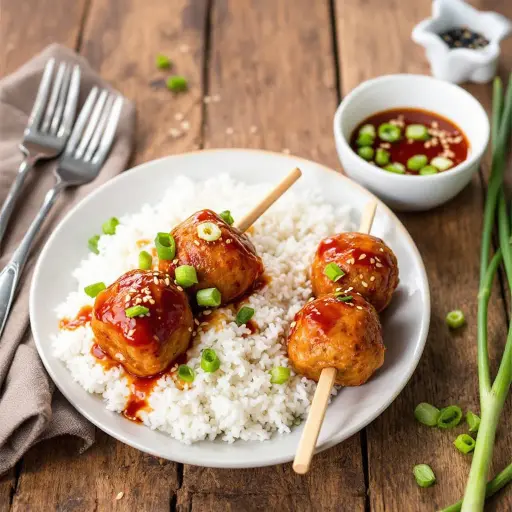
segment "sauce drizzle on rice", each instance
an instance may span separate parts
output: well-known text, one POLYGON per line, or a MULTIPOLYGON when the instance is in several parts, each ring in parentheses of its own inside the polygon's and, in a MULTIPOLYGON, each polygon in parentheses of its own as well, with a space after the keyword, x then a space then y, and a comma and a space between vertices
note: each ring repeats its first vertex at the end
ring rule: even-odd
POLYGON ((84 326, 91 321, 92 315, 92 307, 89 305, 85 305, 80 309, 75 318, 71 320, 67 318, 62 318, 59 323, 59 329, 66 330, 74 330, 80 327, 84 326))

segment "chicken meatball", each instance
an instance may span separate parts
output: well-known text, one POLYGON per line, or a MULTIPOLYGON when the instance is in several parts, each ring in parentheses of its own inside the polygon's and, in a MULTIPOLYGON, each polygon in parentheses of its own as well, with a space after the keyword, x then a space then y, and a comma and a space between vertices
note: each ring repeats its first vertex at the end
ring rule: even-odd
POLYGON ((160 260, 159 269, 174 277, 174 271, 177 266, 188 265, 195 267, 198 283, 186 290, 194 294, 200 289, 211 288, 216 288, 220 291, 223 304, 229 303, 249 290, 262 274, 264 269, 262 261, 250 240, 236 228, 228 224, 219 216, 211 210, 201 210, 190 217, 180 224, 171 232, 176 244, 176 255, 173 261, 160 260))
POLYGON ((359 293, 367 300, 380 312, 387 307, 398 284, 398 272, 397 259, 393 252, 381 239, 367 234, 346 232, 334 235, 324 239, 320 242, 313 262, 311 275, 313 291, 317 297, 337 291, 342 291, 348 293, 359 293), (330 272, 325 268, 330 264, 334 264, 330 269, 335 274, 325 275, 330 272), (343 271, 344 275, 336 274, 336 266, 343 271))
POLYGON ((121 363, 128 372, 140 377, 149 377, 167 369, 176 358, 187 350, 192 335, 193 325, 193 318, 186 294, 175 285, 168 276, 157 271, 132 270, 123 275, 111 285, 97 295, 94 306, 91 324, 97 343, 111 358, 121 363))
POLYGON ((383 343, 381 326, 378 315, 374 307, 359 295, 349 296, 340 296, 340 294, 330 294, 309 302, 297 313, 288 337, 288 356, 295 371, 317 382, 324 368, 336 368, 335 384, 345 386, 358 386, 364 384, 383 363, 385 348, 383 343))

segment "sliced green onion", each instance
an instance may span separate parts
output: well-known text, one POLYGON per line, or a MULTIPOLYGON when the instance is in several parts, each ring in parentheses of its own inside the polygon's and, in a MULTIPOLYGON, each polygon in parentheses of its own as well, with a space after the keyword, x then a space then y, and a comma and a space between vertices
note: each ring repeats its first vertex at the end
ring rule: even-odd
POLYGON ((360 134, 357 139, 356 141, 356 145, 364 147, 365 146, 369 146, 373 145, 374 141, 374 137, 368 134, 360 134))
POLYGON ((390 153, 384 149, 382 148, 377 148, 375 156, 375 160, 376 164, 380 166, 384 166, 388 164, 390 160, 390 153))
POLYGON ((394 162, 385 166, 384 169, 386 171, 398 174, 405 174, 405 166, 402 164, 398 162, 394 162))
POLYGON ((475 441, 472 437, 467 434, 461 434, 455 439, 454 444, 457 449, 462 453, 467 454, 474 450, 475 445, 475 441))
POLYGON ((158 232, 155 240, 155 244, 157 252, 158 258, 162 260, 170 260, 174 259, 176 252, 176 246, 174 238, 168 233, 162 232, 158 232))
POLYGON ((430 164, 441 171, 444 171, 448 169, 453 166, 453 161, 447 158, 443 157, 434 157, 430 162, 430 164))
POLYGON ((150 270, 152 266, 152 262, 153 260, 151 255, 146 251, 141 251, 139 254, 139 268, 143 270, 150 270))
POLYGON ((468 411, 466 415, 466 421, 469 427, 469 432, 474 433, 478 432, 480 424, 480 417, 470 411, 468 411))
POLYGON ((271 369, 270 372, 271 377, 270 382, 273 384, 283 384, 289 379, 290 375, 290 369, 286 367, 279 366, 271 369))
POLYGON ((214 307, 218 307, 221 303, 221 295, 220 291, 216 288, 208 288, 197 291, 196 296, 196 301, 199 306, 214 307))
POLYGON ((421 124, 412 124, 407 126, 405 131, 405 135, 407 139, 418 140, 428 140, 429 136, 427 127, 421 124))
POLYGON ((240 326, 247 323, 253 316, 255 312, 256 311, 252 308, 247 306, 243 306, 237 313, 235 321, 238 326, 240 326))
POLYGON ((346 274, 345 273, 336 263, 332 262, 328 264, 327 264, 324 269, 324 273, 331 281, 336 282, 342 277, 346 274))
POLYGON ((429 465, 425 464, 420 464, 413 467, 413 473, 417 483, 420 487, 425 488, 432 486, 436 480, 435 475, 433 471, 429 465))
POLYGON ((208 373, 212 373, 218 370, 220 366, 220 361, 214 350, 207 348, 202 351, 201 362, 201 367, 204 371, 208 373))
POLYGON ((370 135, 373 139, 376 135, 376 130, 374 125, 370 124, 366 124, 361 127, 359 131, 359 135, 370 135))
POLYGON ((183 381, 188 383, 192 383, 194 381, 195 377, 195 372, 192 368, 185 364, 181 364, 183 365, 179 365, 177 372, 179 378, 183 381))
POLYGON ((374 149, 372 147, 368 146, 363 146, 359 148, 357 152, 359 156, 365 160, 370 161, 373 157, 374 153, 374 149))
POLYGON ((98 246, 98 242, 100 237, 100 235, 95 235, 89 239, 88 242, 88 247, 90 251, 96 254, 99 254, 98 246))
POLYGON ((342 292, 336 292, 335 295, 336 299, 341 302, 350 302, 352 299, 353 301, 353 296, 349 295, 343 295, 342 292))
POLYGON ((234 222, 234 220, 229 210, 226 210, 222 212, 218 215, 229 225, 232 225, 234 222))
POLYGON ((418 171, 424 167, 427 163, 428 161, 427 156, 422 154, 418 154, 411 157, 407 160, 407 168, 414 171, 418 171))
POLYGON ((180 265, 175 270, 175 279, 177 284, 185 288, 187 288, 193 285, 198 283, 198 280, 196 270, 193 266, 187 265, 180 265))
POLYGON ((198 237, 204 240, 209 242, 218 240, 221 236, 222 233, 220 228, 215 223, 209 222, 203 222, 197 226, 197 233, 198 237))
POLYGON ((465 318, 463 312, 460 310, 455 310, 450 312, 449 312, 446 317, 446 322, 449 327, 453 329, 459 328, 465 324, 465 318))
POLYGON ((188 83, 187 79, 182 76, 177 75, 169 77, 166 83, 167 88, 173 92, 185 92, 188 88, 188 83))
POLYGON ((99 293, 105 289, 106 289, 106 286, 104 282, 99 282, 92 284, 85 287, 84 290, 87 295, 92 298, 95 298, 99 293))
POLYGON ((155 59, 155 63, 157 68, 160 69, 169 69, 172 65, 171 61, 167 56, 162 54, 158 54, 155 59))
POLYGON ((417 421, 423 424, 431 427, 436 426, 440 415, 440 410, 434 406, 428 403, 421 403, 416 406, 414 411, 414 415, 417 421))
POLYGON ((146 306, 136 305, 125 309, 125 313, 128 318, 133 318, 139 316, 146 315, 149 311, 149 310, 146 306))
POLYGON ((102 230, 104 234, 109 235, 114 235, 116 231, 117 225, 119 224, 119 220, 115 217, 112 217, 102 225, 102 230))
POLYGON ((378 128, 378 135, 381 140, 388 142, 394 142, 399 140, 401 136, 401 130, 398 126, 388 123, 382 123, 378 128))
POLYGON ((430 165, 426 165, 426 166, 421 169, 420 168, 419 174, 422 175, 431 175, 436 174, 439 172, 438 169, 430 165))
POLYGON ((438 418, 437 427, 446 429, 455 427, 460 423, 462 416, 462 411, 460 407, 456 406, 449 406, 440 410, 440 414, 438 418))

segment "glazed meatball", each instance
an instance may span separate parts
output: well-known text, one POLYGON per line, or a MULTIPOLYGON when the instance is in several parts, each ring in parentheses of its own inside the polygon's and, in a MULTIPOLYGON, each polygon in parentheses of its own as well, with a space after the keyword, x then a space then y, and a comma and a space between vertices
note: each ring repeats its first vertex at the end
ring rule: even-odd
POLYGON ((91 324, 97 343, 111 358, 121 363, 128 372, 140 377, 149 377, 167 369, 176 358, 187 350, 192 334, 193 318, 186 294, 178 289, 168 276, 157 271, 132 270, 123 275, 111 285, 97 295, 94 306, 91 324), (130 317, 133 306, 143 306, 149 310, 146 314, 130 317))
POLYGON ((343 302, 337 294, 330 294, 309 302, 297 313, 288 338, 288 356, 296 372, 318 382, 322 369, 332 367, 336 369, 335 384, 345 386, 358 386, 365 383, 383 363, 385 349, 378 315, 374 307, 359 295, 354 295, 348 302, 343 302))
POLYGON ((223 304, 229 303, 250 289, 263 272, 263 264, 250 240, 237 229, 227 224, 224 220, 211 210, 203 210, 194 214, 179 225, 171 232, 176 244, 176 257, 172 262, 163 260, 159 261, 159 269, 174 277, 174 269, 181 265, 191 265, 196 269, 198 284, 186 289, 194 295, 197 290, 215 287, 220 291, 223 304), (212 223, 220 229, 220 236, 216 240, 208 241, 200 237, 198 229, 202 229, 206 223, 212 223))
POLYGON ((359 293, 367 300, 380 312, 387 307, 398 284, 398 271, 397 260, 393 252, 381 239, 367 234, 347 232, 331 236, 322 240, 319 245, 313 262, 311 275, 313 291, 317 297, 337 291, 342 291, 348 293, 359 293), (336 264, 345 274, 334 281, 325 274, 326 266, 330 263, 336 264))

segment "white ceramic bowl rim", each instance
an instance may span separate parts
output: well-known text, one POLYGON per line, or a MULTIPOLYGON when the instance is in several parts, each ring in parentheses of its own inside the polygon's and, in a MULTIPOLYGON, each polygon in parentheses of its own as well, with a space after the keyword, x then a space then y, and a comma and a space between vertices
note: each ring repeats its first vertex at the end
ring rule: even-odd
MULTIPOLYGON (((354 97, 368 89, 384 82, 413 80, 418 79, 434 82, 451 89, 464 96, 474 104, 475 109, 480 111, 480 114, 486 118, 487 114, 481 104, 469 93, 457 85, 425 75, 411 74, 394 74, 390 75, 386 75, 365 81, 352 90, 348 95, 343 98, 334 116, 334 130, 340 143, 347 149, 357 155, 353 150, 341 130, 341 119, 345 110, 354 97)), ((448 173, 452 175, 465 172, 473 163, 481 158, 487 147, 490 134, 489 124, 487 122, 486 127, 486 132, 482 140, 482 144, 475 146, 474 141, 470 140, 470 146, 471 150, 469 156, 462 162, 451 169, 432 175, 414 175, 389 173, 389 180, 432 180, 441 179, 448 173)), ((365 166, 367 171, 372 174, 381 176, 384 171, 370 164, 361 158, 361 164, 365 166)), ((403 106, 407 109, 407 104, 403 106)))

